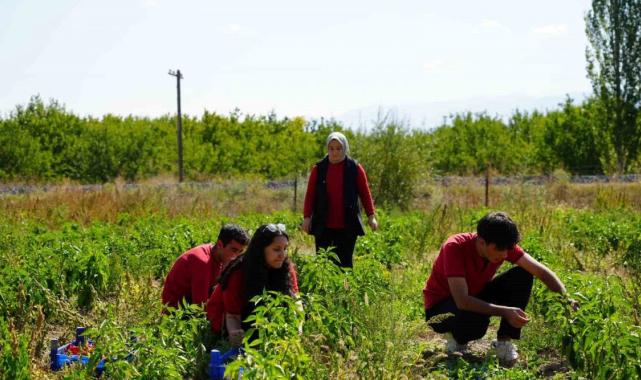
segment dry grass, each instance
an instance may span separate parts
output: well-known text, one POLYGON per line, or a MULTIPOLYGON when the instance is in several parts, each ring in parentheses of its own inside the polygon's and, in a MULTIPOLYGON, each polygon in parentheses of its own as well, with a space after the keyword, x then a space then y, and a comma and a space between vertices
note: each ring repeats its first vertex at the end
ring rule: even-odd
MULTIPOLYGON (((266 187, 263 181, 247 179, 237 180, 217 180, 206 185, 178 185, 154 179, 133 188, 121 182, 106 185, 97 190, 88 190, 72 184, 62 185, 53 190, 20 195, 0 195, 0 214, 5 218, 16 220, 26 217, 38 219, 49 225, 55 225, 62 221, 73 221, 83 224, 98 220, 115 223, 123 213, 138 217, 156 214, 169 217, 198 216, 205 218, 219 216, 233 217, 249 213, 271 213, 282 210, 292 210, 294 195, 292 187, 276 189, 266 187)), ((641 210, 641 183, 581 184, 553 183, 545 185, 520 184, 492 186, 489 195, 489 208, 522 211, 536 209, 537 205, 564 206, 575 208, 606 209, 625 207, 641 210)), ((429 211, 445 205, 449 208, 471 208, 482 207, 485 202, 484 186, 471 183, 446 186, 428 183, 418 188, 411 209, 429 211)), ((302 213, 303 200, 306 184, 299 184, 296 206, 296 210, 302 213)))
MULTIPOLYGON (((42 191, 20 195, 7 195, 0 198, 0 214, 7 218, 16 220, 25 217, 38 219, 50 225, 55 225, 61 221, 69 220, 84 224, 98 220, 115 223, 121 215, 126 213, 135 218, 155 214, 169 217, 190 216, 200 216, 204 218, 221 215, 230 217, 250 213, 272 213, 278 210, 291 209, 293 202, 293 193, 291 189, 271 189, 264 187, 263 182, 243 180, 211 183, 209 187, 186 185, 178 186, 174 185, 146 183, 135 188, 119 183, 106 185, 97 190, 84 190, 77 186, 62 186, 50 191, 42 191)), ((299 204, 303 203, 299 195, 299 204)))
MULTIPOLYGON (((544 185, 525 184, 495 185, 490 187, 489 196, 489 207, 494 208, 518 210, 536 205, 559 205, 574 208, 606 209, 624 207, 641 210, 641 183, 604 183, 584 184, 552 183, 544 185)), ((471 182, 467 184, 446 185, 426 184, 419 188, 412 209, 431 209, 440 204, 444 204, 464 208, 473 208, 485 206, 485 190, 484 186, 471 182)))

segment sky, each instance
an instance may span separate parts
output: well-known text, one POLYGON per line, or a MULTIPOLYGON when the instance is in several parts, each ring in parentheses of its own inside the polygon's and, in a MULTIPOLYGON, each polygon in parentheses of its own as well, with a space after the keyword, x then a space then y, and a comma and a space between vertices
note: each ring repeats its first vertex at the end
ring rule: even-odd
POLYGON ((259 115, 274 112, 279 116, 315 118, 335 118, 349 124, 367 123, 377 112, 390 110, 413 125, 430 125, 447 113, 468 111, 507 112, 515 108, 552 107, 569 94, 578 99, 591 93, 591 85, 586 76, 584 15, 590 6, 590 0, 381 1, 341 0, 310 1, 276 0, 269 1, 125 0, 97 1, 74 0, 39 1, 21 0, 0 0, 0 115, 6 116, 19 104, 26 104, 34 94, 46 100, 55 99, 73 113, 98 117, 109 113, 118 115, 157 116, 176 113, 176 78, 167 74, 169 70, 180 70, 185 78, 181 83, 182 113, 200 117, 204 110, 226 114, 238 108, 242 113, 259 115))

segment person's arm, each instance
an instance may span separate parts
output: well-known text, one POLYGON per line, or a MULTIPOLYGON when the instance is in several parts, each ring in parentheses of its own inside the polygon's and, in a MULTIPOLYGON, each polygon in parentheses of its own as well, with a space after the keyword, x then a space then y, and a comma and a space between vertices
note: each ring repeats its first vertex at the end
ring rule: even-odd
POLYGON ((204 305, 207 301, 209 297, 209 283, 205 275, 198 273, 193 279, 192 277, 191 296, 192 304, 204 305))
POLYGON ((242 340, 244 336, 244 331, 241 325, 241 314, 231 314, 225 313, 225 323, 229 336, 229 341, 232 346, 238 347, 242 344, 242 340))
POLYGON ((550 290, 561 294, 565 294, 566 290, 564 285, 557 275, 546 266, 542 264, 525 252, 523 255, 515 264, 519 266, 543 282, 550 290))
POLYGON ((316 183, 317 177, 317 166, 314 166, 311 171, 307 186, 304 203, 304 216, 303 223, 301 227, 306 233, 311 233, 311 218, 313 211, 313 205, 315 194, 316 183))
POLYGON ((294 294, 298 294, 299 292, 298 282, 296 268, 293 262, 290 262, 289 267, 289 272, 291 283, 291 289, 294 294))
POLYGON ((244 277, 241 272, 242 268, 236 270, 230 274, 226 288, 222 292, 222 297, 225 313, 224 318, 230 344, 236 347, 240 346, 244 335, 244 331, 242 327, 242 316, 241 316, 245 301, 243 297, 244 289, 243 280, 244 282, 244 277))
POLYGON ((165 280, 161 297, 163 305, 165 305, 165 309, 169 306, 174 308, 178 307, 181 300, 180 289, 179 283, 185 275, 185 263, 181 255, 174 263, 165 280))
MULTIPOLYGON (((291 290, 296 301, 296 311, 299 313, 304 313, 304 308, 302 300, 299 297, 299 291, 296 270, 294 263, 290 261, 289 268, 291 283, 291 290)), ((302 335, 303 329, 304 317, 300 323, 297 327, 299 335, 302 335)))
POLYGON ((578 310, 579 306, 578 302, 567 295, 566 289, 563 283, 554 272, 525 252, 522 257, 514 263, 521 267, 540 280, 547 286, 547 288, 564 296, 567 301, 574 311, 578 310))
POLYGON ((447 277, 451 295, 455 302, 458 309, 488 315, 499 316, 506 319, 512 326, 519 328, 528 323, 529 319, 523 310, 519 308, 497 305, 489 303, 468 294, 468 288, 467 283, 464 277, 447 277))
POLYGON ((203 304, 207 302, 209 298, 210 282, 209 284, 210 273, 212 264, 211 262, 203 261, 200 257, 193 256, 188 264, 188 273, 190 274, 191 290, 190 288, 191 293, 190 298, 192 304, 203 304))
POLYGON ((367 178, 366 173, 363 167, 358 163, 357 170, 357 188, 360 198, 366 213, 368 217, 368 223, 372 229, 372 230, 376 231, 378 228, 378 224, 377 220, 375 216, 375 209, 372 197, 367 178))

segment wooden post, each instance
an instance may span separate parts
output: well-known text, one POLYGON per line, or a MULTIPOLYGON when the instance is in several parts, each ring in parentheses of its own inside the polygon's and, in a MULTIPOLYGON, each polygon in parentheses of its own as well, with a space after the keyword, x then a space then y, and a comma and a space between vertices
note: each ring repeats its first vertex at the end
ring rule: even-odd
POLYGON ((297 174, 294 180, 294 188, 293 205, 293 209, 292 207, 293 212, 296 212, 297 206, 297 198, 298 176, 297 174))
POLYGON ((485 181, 485 207, 489 209, 489 197, 490 177, 490 166, 489 162, 486 166, 485 181))

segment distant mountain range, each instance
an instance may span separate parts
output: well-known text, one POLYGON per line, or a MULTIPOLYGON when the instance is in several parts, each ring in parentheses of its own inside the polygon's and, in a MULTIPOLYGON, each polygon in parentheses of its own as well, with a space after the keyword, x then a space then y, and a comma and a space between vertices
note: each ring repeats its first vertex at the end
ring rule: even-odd
POLYGON ((559 104, 564 102, 568 94, 578 104, 587 98, 588 94, 578 93, 570 93, 562 95, 554 96, 536 97, 521 95, 501 96, 449 101, 428 102, 415 104, 365 107, 348 111, 335 117, 335 119, 347 127, 355 130, 360 129, 369 130, 381 116, 390 115, 399 120, 403 121, 412 128, 425 129, 431 129, 443 124, 453 114, 470 112, 475 113, 484 113, 506 120, 517 110, 531 112, 535 110, 542 112, 560 109, 559 104))

